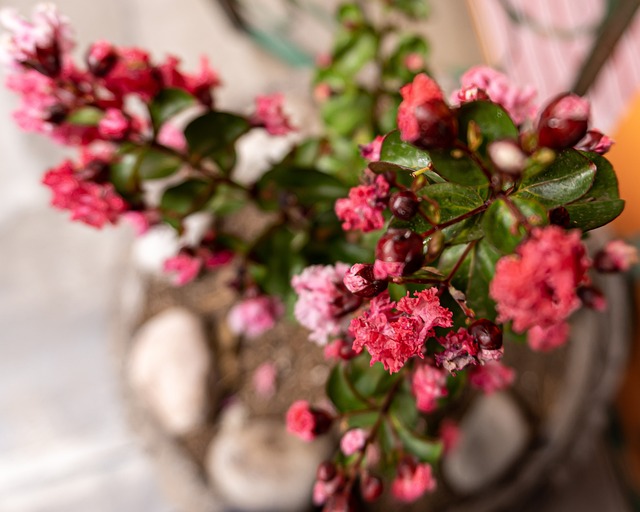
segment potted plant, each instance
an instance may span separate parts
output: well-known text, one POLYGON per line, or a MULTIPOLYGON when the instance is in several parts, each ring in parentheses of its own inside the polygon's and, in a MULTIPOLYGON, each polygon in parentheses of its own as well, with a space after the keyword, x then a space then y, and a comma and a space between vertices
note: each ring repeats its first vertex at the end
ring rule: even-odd
MULTIPOLYGON (((21 127, 79 149, 79 157, 49 169, 42 182, 52 190, 54 207, 71 211, 71 218, 99 228, 127 218, 141 234, 165 224, 181 236, 182 246, 162 264, 178 288, 173 290, 163 281, 145 279, 146 299, 132 321, 141 330, 123 353, 134 362, 126 377, 151 414, 140 408, 148 438, 163 444, 170 473, 178 464, 193 486, 181 492, 191 510, 212 510, 225 505, 253 509, 257 498, 221 476, 220 467, 241 452, 225 452, 233 442, 243 446, 249 437, 223 437, 239 431, 281 453, 304 450, 266 424, 243 421, 228 400, 234 394, 257 416, 286 411, 286 429, 306 441, 327 437, 305 453, 303 464, 286 466, 283 474, 300 476, 296 490, 269 508, 296 510, 313 485, 313 503, 327 511, 350 510, 379 500, 384 492, 407 504, 425 496, 438 506, 460 506, 473 495, 475 511, 513 500, 513 490, 495 490, 492 496, 466 484, 440 485, 466 458, 458 426, 486 395, 510 388, 517 371, 502 360, 512 358, 522 368, 540 369, 541 361, 559 361, 557 385, 581 392, 588 383, 566 369, 596 370, 600 333, 591 332, 587 357, 531 354, 561 349, 569 337, 569 318, 583 307, 602 312, 607 301, 592 273, 624 272, 638 259, 634 249, 620 241, 601 243, 590 257, 582 235, 613 220, 623 210, 614 170, 604 156, 612 141, 590 126, 588 101, 570 93, 561 94, 538 111, 533 103, 534 91, 513 86, 503 74, 481 66, 468 71, 449 100, 426 70, 427 43, 387 21, 375 24, 357 4, 344 4, 338 11, 339 32, 331 55, 321 59, 314 88, 326 131, 297 143, 255 182, 244 183, 235 174, 239 141, 258 129, 279 137, 293 130, 280 95, 259 96, 250 115, 218 110, 214 94, 220 79, 205 61, 197 73, 185 73, 175 57, 158 63, 143 49, 118 47, 104 40, 91 45, 81 66, 70 57, 73 43, 67 20, 49 5, 36 8, 32 22, 6 10, 8 86, 22 97, 16 118, 21 127), (209 329, 188 313, 173 311, 170 320, 160 311, 179 303, 208 317, 215 327, 209 329), (278 373, 289 378, 287 405, 272 396, 278 373), (288 311, 307 331, 282 327, 278 320, 288 311), (201 212, 207 217, 196 237, 190 231, 190 222, 201 212), (186 332, 195 343, 176 352, 176 340, 186 332), (184 407, 166 398, 168 392, 191 401, 184 407), (280 367, 268 358, 286 346, 280 367), (373 62, 374 78, 363 77, 362 70, 373 62), (167 382, 168 367, 180 377, 167 382), (223 278, 204 274, 220 268, 223 278), (207 467, 212 486, 200 473, 207 467)), ((517 414, 532 417, 514 454, 490 476, 495 485, 526 455, 530 472, 512 473, 521 492, 539 483, 550 464, 571 451, 568 428, 583 418, 581 409, 554 416, 548 401, 519 404, 517 414), (549 416, 562 428, 549 434, 554 450, 533 448, 549 416)), ((393 14, 415 15, 417 2, 383 2, 393 14)), ((625 333, 610 320, 602 325, 623 341, 625 333)), ((601 407, 612 383, 600 375, 601 407)), ((625 301, 614 293, 610 300, 621 309, 625 301)))

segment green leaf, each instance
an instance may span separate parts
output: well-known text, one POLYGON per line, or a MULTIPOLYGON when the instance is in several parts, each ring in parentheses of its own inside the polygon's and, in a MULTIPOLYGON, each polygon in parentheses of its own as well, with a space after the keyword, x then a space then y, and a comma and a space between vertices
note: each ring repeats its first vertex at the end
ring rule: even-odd
POLYGON ((482 187, 488 187, 488 181, 481 168, 469 157, 457 151, 441 150, 433 150, 429 152, 432 159, 434 171, 447 180, 456 183, 460 185, 482 187))
POLYGON ((185 109, 195 104, 196 100, 192 95, 181 89, 172 88, 168 88, 160 91, 154 98, 149 107, 150 114, 153 126, 156 131, 167 121, 185 109))
POLYGON ((349 189, 339 180, 332 176, 313 169, 293 167, 280 164, 264 174, 257 184, 260 204, 266 209, 280 209, 280 200, 283 195, 291 195, 300 203, 306 206, 315 206, 318 202, 331 203, 340 197, 346 197, 349 189))
POLYGON ((419 417, 415 396, 411 392, 410 387, 406 381, 401 389, 395 395, 389 409, 389 413, 394 424, 397 422, 403 425, 410 430, 414 428, 419 417))
POLYGON ((138 188, 140 180, 158 179, 167 177, 175 173, 183 164, 182 160, 179 156, 168 153, 147 147, 141 147, 130 145, 123 145, 120 158, 118 162, 114 167, 112 173, 112 179, 117 189, 123 192, 130 193, 134 191, 138 188))
POLYGON ((217 215, 222 216, 229 215, 239 210, 246 205, 246 196, 243 191, 221 182, 217 187, 213 196, 206 206, 206 209, 217 215))
POLYGON ((215 161, 224 173, 228 174, 235 164, 236 155, 234 145, 238 138, 250 130, 251 125, 245 118, 224 112, 211 111, 193 120, 186 128, 184 133, 188 143, 190 155, 194 160, 208 157, 215 161))
MULTIPOLYGON (((386 161, 378 161, 369 163, 368 168, 377 173, 394 172, 398 176, 402 177, 409 176, 413 173, 414 169, 386 161)), ((445 183, 446 181, 435 172, 427 170, 420 174, 424 175, 430 183, 445 183)))
POLYGON ((430 155, 425 151, 421 150, 409 143, 401 140, 399 131, 396 130, 386 135, 383 141, 380 158, 381 161, 390 162, 397 165, 414 170, 422 169, 430 166, 432 162, 430 155))
POLYGON ((376 34, 370 27, 364 26, 356 30, 349 30, 349 38, 344 38, 341 43, 334 51, 330 67, 332 71, 341 75, 346 78, 351 78, 362 69, 364 65, 374 60, 377 52, 378 44, 378 38, 376 34))
POLYGON ((535 199, 549 209, 575 201, 587 193, 594 183, 596 172, 596 165, 582 154, 575 150, 570 149, 560 152, 554 161, 544 171, 531 176, 524 175, 516 196, 535 199))
POLYGON ((586 231, 605 225, 617 217, 624 210, 624 201, 619 198, 617 177, 609 161, 602 156, 594 153, 582 153, 594 163, 597 167, 593 185, 589 191, 577 201, 566 206, 570 216, 572 227, 578 227, 586 231))
MULTIPOLYGON (((496 249, 505 254, 512 253, 527 233, 526 228, 520 225, 517 218, 504 199, 497 199, 483 215, 482 225, 486 238, 496 249)), ((548 219, 547 210, 536 200, 513 197, 512 204, 521 211, 530 224, 537 226, 546 224, 548 219)))
POLYGON ((398 436, 406 450, 416 456, 420 461, 435 465, 439 460, 442 454, 443 448, 442 443, 436 440, 419 435, 407 428, 396 418, 392 416, 391 420, 398 436))
POLYGON ((351 360, 349 366, 349 374, 350 380, 357 391, 363 398, 373 398, 388 391, 393 385, 397 378, 384 369, 382 363, 377 362, 370 367, 370 358, 367 354, 363 354, 351 360))
POLYGON ((327 395, 335 406, 338 411, 345 412, 368 409, 370 406, 362 397, 358 395, 353 386, 349 381, 343 364, 338 364, 332 370, 326 385, 326 391, 327 395))
MULTIPOLYGON (((373 98, 370 93, 361 90, 353 89, 341 94, 333 97, 324 102, 321 107, 321 111, 323 119, 327 127, 331 132, 343 137, 347 137, 353 135, 356 131, 364 129, 368 130, 372 123, 372 118, 373 98)), ((371 139, 371 133, 366 136, 371 139)))
POLYGON ((139 174, 142 179, 156 179, 168 177, 175 173, 183 164, 182 160, 179 156, 169 154, 156 150, 147 148, 139 152, 139 166, 138 170, 139 174))
POLYGON ((390 4, 392 7, 401 11, 406 15, 412 18, 419 19, 425 19, 430 14, 430 7, 428 2, 424 0, 391 0, 390 4))
POLYGON ((187 215, 203 206, 212 191, 212 184, 206 181, 197 179, 190 179, 180 184, 165 190, 161 200, 160 207, 165 213, 183 216, 187 215))
POLYGON ((469 124, 472 121, 476 124, 480 131, 482 138, 482 143, 479 149, 480 153, 484 153, 487 143, 493 141, 503 139, 518 139, 519 133, 517 128, 507 113, 500 105, 487 101, 475 101, 464 104, 460 107, 458 115, 459 129, 459 138, 468 145, 469 141, 467 139, 469 124))
POLYGON ((396 46, 383 68, 383 73, 385 78, 393 80, 399 80, 404 83, 409 83, 417 73, 407 68, 406 61, 407 57, 411 55, 417 55, 422 57, 426 61, 429 49, 427 42, 420 36, 413 34, 404 34, 398 41, 396 46))
POLYGON ((347 421, 349 428, 370 428, 375 424, 379 417, 380 413, 376 411, 369 412, 355 413, 347 417, 347 421))
POLYGON ((77 109, 70 113, 66 120, 68 123, 77 125, 88 126, 97 126, 104 115, 103 111, 95 107, 88 106, 77 109))

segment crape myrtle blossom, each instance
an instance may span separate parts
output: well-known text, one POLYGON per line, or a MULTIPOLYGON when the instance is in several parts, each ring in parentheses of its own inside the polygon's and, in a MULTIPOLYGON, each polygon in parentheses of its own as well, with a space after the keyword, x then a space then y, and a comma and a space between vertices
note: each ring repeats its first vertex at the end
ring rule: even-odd
POLYGON ((405 296, 397 302, 392 301, 386 291, 372 299, 369 308, 352 320, 349 329, 354 339, 353 348, 358 354, 365 346, 371 356, 371 364, 381 362, 385 369, 393 373, 399 371, 409 358, 414 356, 423 357, 423 346, 427 338, 433 336, 435 327, 452 327, 452 312, 441 306, 435 287, 414 293, 414 297, 405 296))
MULTIPOLYGON (((553 331, 553 345, 560 344, 560 333, 565 331, 558 326, 565 322, 569 315, 580 307, 581 302, 576 292, 578 286, 588 282, 587 270, 591 266, 581 239, 581 233, 576 230, 568 232, 557 226, 552 226, 534 229, 530 237, 517 248, 515 254, 503 257, 497 263, 495 276, 490 285, 490 295, 496 302, 499 322, 512 321, 514 331, 520 333, 537 326, 543 329, 558 328, 553 331)), ((535 331, 531 338, 533 346, 538 346, 539 332, 535 331)))
POLYGON ((637 248, 621 240, 612 240, 600 251, 596 255, 594 259, 594 266, 600 272, 627 272, 631 267, 639 262, 639 257, 637 248))
POLYGON ((454 91, 451 96, 450 101, 455 105, 484 98, 484 92, 491 101, 500 105, 506 110, 516 124, 520 124, 527 120, 535 117, 537 110, 534 100, 537 93, 531 85, 521 88, 512 83, 505 75, 487 66, 475 66, 466 71, 461 78, 461 89, 454 91))
POLYGON ((373 141, 368 144, 359 146, 361 156, 365 159, 371 162, 376 162, 380 160, 382 145, 384 138, 383 134, 375 137, 373 141))
POLYGON ((446 385, 447 381, 447 376, 445 372, 427 363, 420 363, 415 366, 412 376, 411 385, 412 392, 416 398, 416 403, 419 410, 426 413, 432 412, 437 408, 437 399, 447 396, 448 393, 446 385))
POLYGON ((412 83, 403 86, 400 90, 403 100, 398 110, 397 123, 403 140, 412 141, 416 139, 420 136, 420 131, 419 122, 415 114, 415 110, 427 102, 443 100, 443 94, 440 88, 436 82, 425 74, 420 74, 415 77, 412 83))
POLYGON ((284 306, 279 298, 265 295, 246 298, 233 306, 228 313, 227 320, 229 327, 234 334, 244 335, 250 338, 255 338, 274 327, 275 323, 284 314, 284 306))
POLYGON ((346 230, 359 230, 363 232, 368 232, 380 229, 384 226, 384 220, 383 212, 387 206, 390 186, 384 176, 375 174, 367 169, 365 173, 365 184, 354 187, 350 190, 347 198, 339 198, 335 204, 335 212, 339 219, 343 221, 342 228, 346 230))
POLYGON ((367 432, 361 428, 355 428, 347 431, 341 438, 340 445, 341 450, 344 455, 349 456, 361 450, 365 445, 367 437, 367 432))
POLYGON ((300 274, 292 277, 292 286, 298 297, 294 310, 295 316, 299 323, 311 331, 310 340, 322 345, 326 344, 330 336, 336 336, 345 331, 349 321, 348 314, 360 306, 362 299, 348 291, 343 282, 345 274, 349 269, 349 265, 340 262, 332 266, 315 265, 308 267, 300 274))
POLYGON ((180 287, 192 281, 197 277, 203 269, 213 269, 224 265, 231 261, 234 256, 233 252, 227 249, 222 249, 218 250, 205 246, 201 246, 196 248, 186 247, 182 248, 176 255, 165 260, 163 267, 164 272, 173 275, 173 282, 180 287))
POLYGON ((470 371, 469 376, 470 382, 472 386, 480 390, 486 394, 490 394, 510 387, 515 379, 515 371, 499 362, 495 361, 490 361, 483 365, 475 367, 470 371))
POLYGON ((256 97, 256 109, 251 119, 252 123, 256 126, 264 127, 270 135, 285 135, 294 130, 290 123, 289 119, 284 112, 283 107, 284 98, 282 94, 278 93, 272 95, 256 97))
POLYGON ((332 418, 330 414, 324 410, 311 407, 308 401, 304 400, 298 400, 291 405, 286 414, 286 423, 287 431, 297 436, 306 441, 311 441, 319 435, 326 433, 329 429, 332 422, 332 418))
POLYGON ((425 463, 418 463, 414 460, 410 458, 402 459, 398 464, 397 473, 392 485, 391 489, 393 496, 399 500, 407 503, 415 501, 427 492, 435 491, 436 486, 436 482, 430 465, 425 463))

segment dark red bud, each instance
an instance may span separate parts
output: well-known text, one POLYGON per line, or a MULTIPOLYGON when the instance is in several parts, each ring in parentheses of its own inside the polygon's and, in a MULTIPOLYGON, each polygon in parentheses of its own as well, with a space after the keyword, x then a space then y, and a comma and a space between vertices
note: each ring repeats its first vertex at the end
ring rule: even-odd
POLYGON ((417 462, 414 456, 405 455, 400 460, 397 465, 396 471, 398 476, 403 479, 407 478, 411 478, 415 472, 417 468, 417 462))
POLYGON ((314 416, 315 424, 313 431, 314 435, 321 435, 327 433, 330 429, 332 425, 333 421, 333 417, 324 410, 320 409, 311 408, 311 412, 314 416))
POLYGON ((570 215, 567 209, 561 206, 553 209, 549 211, 549 220, 551 224, 559 226, 568 229, 571 223, 570 215))
POLYGON ((337 474, 337 470, 336 466, 333 462, 329 461, 323 461, 318 467, 316 475, 317 479, 324 482, 327 482, 333 479, 337 474))
POLYGON ((388 283, 383 280, 376 280, 374 276, 373 265, 369 264, 354 264, 345 275, 344 279, 344 283, 346 287, 351 293, 360 297, 371 298, 378 295, 387 289, 388 283))
POLYGON ((388 263, 404 263, 402 275, 407 275, 411 274, 420 269, 424 261, 423 244, 423 238, 418 234, 408 229, 397 229, 391 228, 379 239, 376 249, 376 259, 388 263))
POLYGON ((368 502, 372 502, 378 499, 381 495, 383 491, 383 482, 379 477, 372 475, 367 474, 362 478, 360 482, 360 486, 361 494, 364 500, 368 502))
POLYGON ((501 348, 503 344, 503 334, 501 329, 494 323, 487 319, 479 319, 472 323, 468 330, 480 347, 487 350, 497 350, 501 348))
POLYGON ((108 163, 102 160, 94 159, 89 162, 80 170, 76 174, 78 178, 84 181, 91 181, 97 183, 105 183, 109 181, 110 175, 110 167, 108 163))
POLYGON ((417 196, 411 191, 405 190, 394 193, 390 196, 389 207, 392 214, 396 217, 402 220, 411 220, 418 211, 419 203, 417 196))
POLYGON ((589 308, 598 311, 604 311, 607 305, 605 296, 599 289, 593 286, 582 286, 578 288, 577 293, 578 296, 584 305, 589 308))
POLYGON ((574 94, 566 93, 555 98, 541 113, 537 129, 539 146, 555 149, 563 149, 572 147, 580 141, 587 132, 589 117, 589 105, 588 101, 574 94))
POLYGON ((65 121, 69 112, 67 107, 59 103, 57 103, 48 108, 46 116, 44 120, 55 125, 58 125, 65 121))
POLYGON ((450 147, 457 136, 458 128, 457 119, 452 111, 444 101, 439 99, 435 99, 426 102, 414 108, 413 113, 418 124, 419 130, 419 135, 416 140, 410 141, 416 146, 424 149, 450 147))

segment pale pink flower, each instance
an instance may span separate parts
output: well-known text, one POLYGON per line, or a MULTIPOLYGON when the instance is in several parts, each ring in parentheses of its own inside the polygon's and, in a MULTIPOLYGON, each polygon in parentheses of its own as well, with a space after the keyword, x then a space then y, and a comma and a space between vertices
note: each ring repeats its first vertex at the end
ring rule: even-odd
POLYGON ((173 280, 176 285, 181 286, 193 281, 199 274, 202 268, 203 263, 200 258, 186 251, 182 251, 177 255, 165 260, 163 267, 164 272, 174 274, 174 278, 173 280))
POLYGON ((183 132, 170 122, 165 122, 162 126, 159 131, 157 138, 158 143, 162 145, 176 150, 180 152, 185 152, 187 148, 187 142, 183 132))
POLYGON ((522 332, 535 326, 546 328, 563 322, 572 313, 580 307, 581 302, 576 292, 578 286, 588 281, 587 270, 591 266, 582 242, 580 230, 565 232, 561 227, 553 226, 534 229, 529 239, 519 245, 515 254, 503 257, 498 261, 494 278, 490 285, 490 295, 496 302, 499 322, 513 321, 514 332, 522 332))
POLYGON ((284 135, 294 130, 289 120, 283 110, 283 106, 284 98, 282 94, 274 94, 267 96, 256 96, 256 110, 251 119, 254 125, 264 127, 270 135, 284 135))
POLYGON ((270 398, 276 393, 276 384, 278 372, 274 363, 270 362, 263 363, 254 371, 252 379, 253 387, 257 394, 266 399, 270 398))
POLYGON ((380 229, 384 226, 385 221, 383 213, 388 202, 389 184, 383 176, 369 174, 367 176, 368 183, 354 187, 349 191, 348 198, 339 198, 335 204, 335 211, 338 218, 343 221, 342 228, 346 230, 360 230, 364 232, 368 232, 380 229))
POLYGON ((584 138, 583 138, 575 148, 584 151, 589 151, 597 153, 601 155, 606 154, 614 143, 612 139, 598 130, 588 130, 584 138))
POLYGON ((420 135, 420 130, 418 121, 415 115, 415 109, 428 102, 436 100, 443 100, 443 94, 440 88, 436 82, 425 74, 421 73, 414 78, 413 82, 402 87, 400 90, 403 100, 398 109, 397 124, 403 140, 412 141, 418 139, 420 135))
POLYGON ((506 110, 516 124, 522 124, 525 120, 534 118, 538 109, 533 100, 537 93, 533 87, 529 86, 521 88, 512 83, 505 75, 487 66, 475 66, 466 71, 461 78, 461 89, 454 92, 451 96, 451 101, 454 106, 477 98, 467 95, 467 91, 478 89, 485 92, 491 101, 500 105, 506 110))
POLYGON ((354 338, 353 348, 358 354, 365 346, 371 356, 371 364, 381 362, 385 369, 393 373, 399 371, 409 358, 416 356, 423 358, 423 346, 427 338, 433 336, 435 327, 450 327, 452 323, 452 312, 441 306, 434 287, 414 293, 414 298, 405 297, 398 303, 391 301, 387 291, 372 299, 368 310, 352 320, 349 329, 354 338))
POLYGON ((495 361, 490 361, 483 365, 475 367, 470 371, 469 378, 471 385, 487 394, 491 394, 497 391, 508 388, 515 381, 515 371, 499 362, 495 361))
POLYGON ((601 272, 626 272, 634 265, 638 264, 639 260, 638 250, 635 246, 628 244, 622 240, 611 240, 596 256, 594 262, 595 268, 601 272))
POLYGON ((424 68, 425 62, 423 55, 414 52, 407 54, 404 58, 404 64, 407 69, 412 72, 418 71, 424 68))
POLYGON ((367 433, 363 428, 355 428, 347 431, 342 437, 340 443, 340 447, 343 454, 347 456, 350 456, 359 451, 366 445, 367 433))
POLYGON ((18 14, 14 8, 5 8, 0 11, 0 22, 9 32, 3 37, 0 53, 0 60, 15 70, 21 69, 22 65, 26 65, 48 76, 57 76, 62 69, 63 62, 75 44, 72 32, 67 18, 59 14, 56 6, 50 3, 37 4, 33 12, 32 21, 28 21, 18 14))
POLYGON ((107 109, 103 118, 99 121, 98 130, 101 136, 106 139, 118 141, 124 139, 128 133, 131 127, 131 121, 120 109, 107 109))
POLYGON ((434 491, 436 487, 436 481, 432 473, 432 467, 428 464, 417 464, 416 463, 399 466, 397 475, 392 484, 391 490, 394 497, 403 502, 412 502, 416 500, 425 493, 434 491))
POLYGON ((237 335, 243 335, 249 338, 256 338, 274 327, 277 320, 281 317, 284 312, 284 307, 279 298, 265 295, 247 298, 238 303, 231 308, 226 319, 232 332, 237 335))
POLYGON ((570 328, 565 321, 545 327, 543 327, 536 325, 530 328, 527 334, 527 340, 528 344, 532 350, 541 351, 549 351, 565 344, 569 336, 570 328))
POLYGON ((345 331, 349 321, 348 314, 358 308, 363 299, 350 293, 343 284, 343 278, 349 268, 347 264, 338 262, 335 266, 327 266, 317 265, 308 267, 300 274, 292 277, 292 286, 298 297, 294 310, 295 317, 301 325, 312 331, 308 339, 324 346, 330 336, 336 336, 345 331))
POLYGON ((427 413, 434 411, 437 406, 437 400, 448 395, 446 384, 447 380, 446 373, 439 369, 425 363, 416 365, 412 377, 411 383, 412 391, 416 399, 417 408, 421 411, 427 413))

